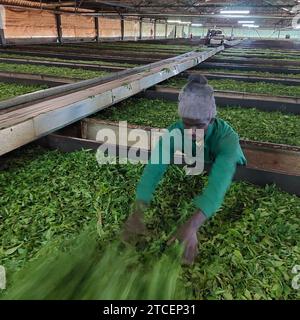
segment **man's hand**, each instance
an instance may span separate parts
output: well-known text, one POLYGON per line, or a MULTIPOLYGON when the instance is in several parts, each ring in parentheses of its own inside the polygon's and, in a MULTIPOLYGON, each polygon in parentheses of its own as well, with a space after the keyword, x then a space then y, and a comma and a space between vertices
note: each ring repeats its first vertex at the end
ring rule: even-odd
POLYGON ((144 212, 147 208, 147 204, 143 203, 145 202, 138 201, 134 204, 133 210, 131 214, 128 218, 124 225, 121 237, 124 242, 135 244, 138 240, 140 236, 146 235, 147 231, 147 229, 144 222, 144 212))
POLYGON ((178 229, 174 237, 171 238, 168 242, 169 245, 177 239, 183 243, 184 247, 183 262, 187 264, 192 264, 198 252, 198 245, 197 232, 200 226, 204 223, 207 218, 201 211, 197 211, 189 220, 178 229))

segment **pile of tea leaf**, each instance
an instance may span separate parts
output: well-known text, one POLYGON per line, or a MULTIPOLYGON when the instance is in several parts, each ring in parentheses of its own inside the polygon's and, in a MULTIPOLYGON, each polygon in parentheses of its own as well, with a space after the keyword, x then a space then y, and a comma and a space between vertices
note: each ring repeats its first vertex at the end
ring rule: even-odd
POLYGON ((146 221, 149 231, 146 242, 133 252, 110 244, 119 242, 120 230, 134 200, 136 186, 142 174, 143 166, 131 164, 99 166, 93 153, 86 151, 65 154, 55 151, 28 148, 10 155, 5 171, 0 171, 0 264, 6 266, 8 277, 8 296, 16 298, 110 298, 150 298, 182 297, 182 289, 176 293, 177 284, 183 283, 188 298, 207 299, 298 299, 298 292, 291 287, 292 275, 291 270, 300 260, 300 241, 299 224, 300 198, 279 191, 275 186, 261 188, 245 183, 233 183, 220 210, 199 232, 199 254, 193 267, 178 268, 178 263, 166 244, 171 234, 193 211, 192 199, 200 193, 207 180, 206 176, 186 176, 184 170, 176 166, 171 166, 158 188, 150 208, 146 213, 146 221), (80 235, 83 230, 90 230, 90 225, 97 225, 97 232, 93 230, 98 242, 82 241, 80 235), (28 289, 44 281, 46 285, 41 287, 41 291, 28 289), (133 289, 136 283, 143 292, 133 289), (166 288, 170 284, 165 294, 158 289, 166 288), (109 291, 100 293, 101 288, 109 291))
POLYGON ((84 70, 84 67, 80 69, 65 67, 57 67, 51 66, 53 67, 38 65, 20 64, 16 64, 4 63, 0 62, 0 71, 13 72, 25 73, 36 74, 41 74, 51 76, 65 77, 83 79, 87 79, 99 77, 104 76, 110 73, 105 71, 100 71, 84 70))
POLYGON ((47 85, 25 85, 12 83, 8 83, 0 82, 0 100, 5 100, 11 98, 28 93, 29 93, 45 89, 47 89, 47 85))

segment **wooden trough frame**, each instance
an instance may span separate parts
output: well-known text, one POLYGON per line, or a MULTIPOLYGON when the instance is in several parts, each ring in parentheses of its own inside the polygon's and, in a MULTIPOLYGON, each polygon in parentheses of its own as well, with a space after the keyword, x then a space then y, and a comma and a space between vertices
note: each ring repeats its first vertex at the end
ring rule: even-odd
MULTIPOLYGON (((247 166, 238 166, 237 171, 235 176, 235 180, 244 180, 262 186, 275 183, 281 189, 292 194, 300 195, 300 147, 268 143, 240 140, 241 146, 246 156, 248 162, 247 166)), ((76 125, 71 126, 62 130, 61 134, 50 134, 37 142, 44 146, 53 149, 57 149, 64 152, 72 152, 77 150, 88 149, 96 151, 102 145, 103 141, 96 141, 97 132, 101 129, 106 128, 112 129, 117 133, 119 124, 116 122, 86 118, 76 125)), ((144 160, 149 159, 150 151, 147 147, 140 146, 140 148, 133 148, 136 154, 141 155, 144 160)), ((117 155, 127 155, 128 148, 122 145, 110 146, 116 147, 117 155)), ((151 128, 147 127, 132 125, 128 125, 129 130, 134 129, 143 129, 150 132, 151 128)), ((209 170, 208 166, 205 170, 209 170)))
POLYGON ((109 56, 98 54, 100 55, 90 54, 73 54, 69 53, 69 54, 64 53, 52 52, 28 51, 15 50, 5 49, 0 49, 0 53, 15 54, 38 57, 53 58, 57 58, 67 60, 75 60, 90 61, 95 60, 93 61, 99 60, 111 62, 127 63, 136 64, 149 64, 158 61, 163 61, 157 58, 150 58, 151 54, 149 54, 149 58, 137 58, 139 57, 134 58, 126 56, 109 56))
MULTIPOLYGON (((216 102, 220 107, 235 106, 239 106, 245 108, 255 108, 259 110, 268 111, 277 111, 294 114, 300 114, 300 98, 286 97, 262 95, 247 93, 240 93, 232 91, 221 91, 215 90, 215 96, 216 102)), ((151 99, 161 99, 173 101, 178 101, 179 89, 171 88, 160 86, 155 86, 157 87, 146 90, 141 96, 151 99)))
POLYGON ((295 78, 288 78, 288 74, 286 77, 268 77, 252 75, 243 74, 235 73, 237 74, 231 73, 214 72, 212 73, 198 70, 194 70, 192 71, 188 71, 183 73, 181 77, 188 78, 189 75, 194 74, 201 74, 205 76, 208 80, 227 80, 225 79, 231 80, 247 82, 253 83, 260 82, 287 85, 292 86, 296 86, 300 85, 300 76, 299 79, 295 78))
POLYGON ((0 54, 0 62, 12 64, 18 64, 37 65, 53 67, 63 67, 75 69, 81 69, 95 71, 107 71, 114 72, 121 71, 127 69, 126 67, 122 67, 110 65, 104 66, 99 65, 95 64, 84 63, 80 62, 76 63, 72 62, 64 62, 44 60, 34 60, 23 58, 2 58, 0 54))
POLYGON ((300 74, 300 68, 286 68, 275 66, 277 65, 271 66, 273 65, 267 66, 258 66, 254 64, 239 64, 227 63, 207 62, 199 66, 198 65, 195 69, 218 69, 239 70, 253 71, 264 72, 276 73, 289 74, 300 74))
POLYGON ((252 64, 261 66, 262 65, 274 65, 279 66, 283 68, 288 67, 300 67, 300 61, 296 61, 284 60, 277 59, 277 60, 265 58, 260 59, 254 58, 242 58, 236 59, 235 56, 223 58, 219 57, 215 57, 210 59, 209 62, 221 63, 236 64, 242 64, 240 65, 247 64, 252 64))

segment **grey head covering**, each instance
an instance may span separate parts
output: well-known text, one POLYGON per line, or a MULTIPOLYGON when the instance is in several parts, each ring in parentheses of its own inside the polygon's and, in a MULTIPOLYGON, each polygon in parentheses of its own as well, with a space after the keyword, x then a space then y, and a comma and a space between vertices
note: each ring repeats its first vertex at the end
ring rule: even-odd
POLYGON ((208 124, 217 114, 213 88, 209 85, 207 80, 205 76, 199 75, 191 75, 188 80, 188 83, 184 86, 179 95, 179 102, 178 111, 181 118, 185 118, 199 120, 204 124, 208 124))

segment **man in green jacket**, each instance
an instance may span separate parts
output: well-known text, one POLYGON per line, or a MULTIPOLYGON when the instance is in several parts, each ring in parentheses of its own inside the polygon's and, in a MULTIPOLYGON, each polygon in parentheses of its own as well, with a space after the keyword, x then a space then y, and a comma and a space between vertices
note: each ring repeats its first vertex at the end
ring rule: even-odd
MULTIPOLYGON (((200 75, 191 75, 187 84, 181 91, 179 95, 179 113, 181 120, 170 126, 168 130, 178 129, 182 131, 189 128, 192 133, 193 147, 195 149, 196 141, 196 129, 204 129, 204 162, 211 165, 207 186, 203 189, 201 194, 194 198, 194 203, 197 209, 185 223, 179 227, 176 233, 169 243, 177 239, 184 245, 184 254, 183 259, 185 263, 192 264, 198 251, 197 231, 204 223, 208 219, 221 207, 226 192, 230 186, 235 173, 237 164, 242 165, 246 165, 246 160, 240 146, 238 134, 224 121, 216 117, 217 111, 212 87, 208 85, 206 78, 200 75)), ((141 235, 146 234, 146 228, 144 222, 144 213, 153 198, 153 194, 169 165, 162 163, 155 164, 150 161, 145 168, 141 179, 138 185, 136 195, 136 200, 133 211, 125 223, 123 233, 123 239, 128 242, 132 241, 141 235)), ((178 150, 171 144, 170 150, 164 150, 161 152, 169 152, 173 154, 178 150)))

